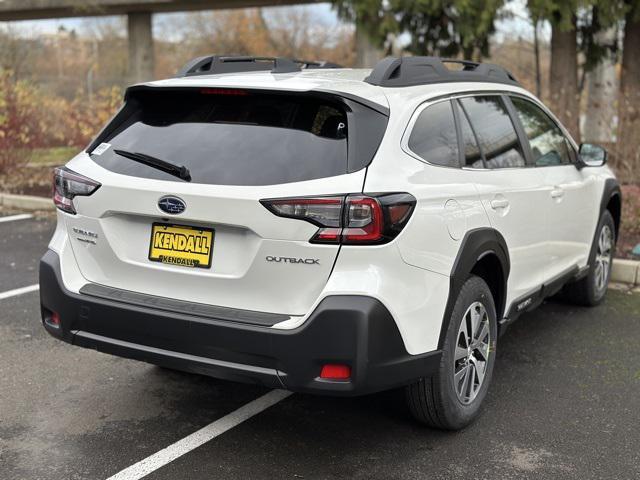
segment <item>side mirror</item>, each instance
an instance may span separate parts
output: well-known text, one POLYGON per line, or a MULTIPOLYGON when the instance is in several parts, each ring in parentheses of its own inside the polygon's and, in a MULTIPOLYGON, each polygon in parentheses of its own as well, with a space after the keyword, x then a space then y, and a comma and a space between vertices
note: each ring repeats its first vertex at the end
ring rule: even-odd
POLYGON ((581 167, 596 167, 603 166, 607 160, 607 150, 598 145, 587 143, 580 144, 579 152, 581 167))

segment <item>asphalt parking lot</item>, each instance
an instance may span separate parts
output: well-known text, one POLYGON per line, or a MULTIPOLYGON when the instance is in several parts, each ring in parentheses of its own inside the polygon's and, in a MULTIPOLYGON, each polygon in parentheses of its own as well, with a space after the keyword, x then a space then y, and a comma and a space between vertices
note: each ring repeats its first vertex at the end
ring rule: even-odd
MULTIPOLYGON (((415 425, 404 408, 400 391, 352 399, 333 399, 294 394, 152 472, 145 479, 321 479, 328 478, 385 479, 509 479, 513 478, 640 479, 640 295, 610 290, 605 304, 593 310, 549 301, 535 312, 524 316, 498 341, 498 363, 483 414, 475 424, 460 433, 444 433, 415 425)), ((37 283, 37 265, 55 225, 51 217, 0 222, 0 479, 107 479, 268 393, 266 389, 164 370, 147 364, 121 359, 63 344, 47 335, 40 325, 38 291, 2 298, 2 293, 37 283)), ((140 478, 123 473, 119 478, 140 478)))

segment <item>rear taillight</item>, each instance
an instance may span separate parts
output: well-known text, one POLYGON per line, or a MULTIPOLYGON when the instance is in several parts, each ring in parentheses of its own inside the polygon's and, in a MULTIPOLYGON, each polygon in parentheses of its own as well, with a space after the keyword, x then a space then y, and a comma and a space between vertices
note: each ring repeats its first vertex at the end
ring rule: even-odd
POLYGON ((73 198, 77 196, 88 196, 95 192, 100 187, 99 183, 64 167, 54 169, 53 182, 53 199, 56 207, 65 212, 72 214, 77 213, 73 204, 73 198))
POLYGON ((289 198, 262 201, 263 205, 278 216, 308 221, 320 227, 310 240, 312 243, 373 244, 381 244, 389 242, 401 232, 412 214, 416 201, 412 195, 405 193, 389 193, 391 194, 368 195, 353 194, 344 196, 289 198))
POLYGON ((249 92, 245 90, 238 89, 222 88, 204 88, 200 90, 200 94, 211 95, 217 95, 238 96, 248 96, 249 92))

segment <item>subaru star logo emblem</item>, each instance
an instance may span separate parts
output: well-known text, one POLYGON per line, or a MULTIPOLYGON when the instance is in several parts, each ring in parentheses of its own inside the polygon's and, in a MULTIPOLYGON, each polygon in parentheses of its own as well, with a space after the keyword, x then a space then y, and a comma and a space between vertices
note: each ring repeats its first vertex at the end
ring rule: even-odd
POLYGON ((183 213, 186 209, 186 205, 184 201, 177 197, 173 196, 164 196, 158 201, 158 206, 163 212, 174 215, 183 213))

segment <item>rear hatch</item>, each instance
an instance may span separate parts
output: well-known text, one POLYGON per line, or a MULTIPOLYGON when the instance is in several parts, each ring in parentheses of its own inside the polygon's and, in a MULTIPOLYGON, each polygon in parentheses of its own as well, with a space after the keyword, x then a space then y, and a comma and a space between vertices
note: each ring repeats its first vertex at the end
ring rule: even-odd
POLYGON ((319 229, 314 223, 275 215, 259 201, 266 199, 342 194, 362 191, 366 170, 385 132, 387 116, 359 102, 324 93, 293 93, 235 89, 138 87, 129 90, 124 107, 86 152, 68 164, 68 168, 102 184, 92 195, 73 199, 77 215, 65 215, 73 251, 83 276, 93 284, 160 297, 236 309, 291 315, 306 315, 326 284, 340 246, 309 243, 319 229))

